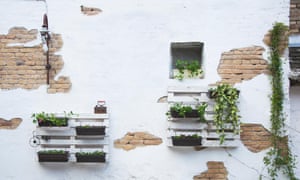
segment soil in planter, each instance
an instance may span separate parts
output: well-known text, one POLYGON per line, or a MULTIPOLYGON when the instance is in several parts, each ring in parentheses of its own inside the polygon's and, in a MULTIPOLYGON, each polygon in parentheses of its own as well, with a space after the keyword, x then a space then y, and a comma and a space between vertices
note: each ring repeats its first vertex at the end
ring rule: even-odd
POLYGON ((199 117, 199 114, 197 110, 193 110, 190 112, 188 112, 184 115, 186 116, 182 116, 177 112, 173 110, 171 110, 171 116, 175 118, 186 118, 184 117, 189 118, 195 118, 199 117))
POLYGON ((68 161, 69 153, 70 152, 66 152, 58 154, 52 154, 42 153, 38 152, 38 156, 39 162, 66 162, 68 161))
POLYGON ((97 155, 83 155, 77 154, 75 155, 76 157, 77 162, 106 162, 105 155, 101 156, 97 155))
POLYGON ((172 136, 172 142, 174 146, 199 146, 203 143, 201 143, 202 138, 201 137, 197 138, 185 137, 187 138, 177 138, 174 136, 172 136))
POLYGON ((105 135, 105 128, 107 127, 103 126, 93 126, 89 127, 80 126, 76 127, 76 131, 77 135, 105 135))

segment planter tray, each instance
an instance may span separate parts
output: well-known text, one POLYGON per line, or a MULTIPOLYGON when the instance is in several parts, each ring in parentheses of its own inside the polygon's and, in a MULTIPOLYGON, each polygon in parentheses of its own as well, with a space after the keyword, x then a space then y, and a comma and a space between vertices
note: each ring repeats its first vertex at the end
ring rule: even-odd
POLYGON ((38 156, 39 162, 67 162, 68 160, 69 154, 70 153, 66 151, 65 153, 61 154, 47 154, 38 152, 38 156))
POLYGON ((95 136, 99 136, 103 135, 101 136, 105 135, 105 131, 106 127, 104 126, 95 126, 87 127, 77 126, 76 129, 76 134, 79 135, 95 136))
POLYGON ((200 137, 196 139, 177 139, 173 136, 170 138, 172 138, 172 142, 173 146, 201 146, 201 142, 202 138, 200 137))
POLYGON ((186 113, 185 116, 180 116, 178 112, 174 111, 171 111, 171 117, 176 118, 195 118, 199 117, 198 111, 196 110, 192 110, 192 112, 186 113))
POLYGON ((87 156, 81 155, 76 154, 75 157, 76 155, 76 161, 78 162, 87 163, 91 162, 96 163, 102 163, 106 162, 105 155, 103 156, 97 156, 91 155, 87 156))

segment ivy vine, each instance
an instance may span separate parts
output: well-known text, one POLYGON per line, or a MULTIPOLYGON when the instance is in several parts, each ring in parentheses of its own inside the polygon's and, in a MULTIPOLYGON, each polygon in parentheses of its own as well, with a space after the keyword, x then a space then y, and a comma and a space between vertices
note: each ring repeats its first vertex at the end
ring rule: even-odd
POLYGON ((219 135, 220 140, 220 144, 223 144, 225 140, 225 136, 226 136, 225 132, 228 127, 226 127, 226 123, 232 124, 231 125, 231 129, 233 130, 234 134, 239 134, 240 130, 239 131, 240 120, 239 122, 240 117, 238 113, 239 111, 238 106, 237 108, 237 103, 239 96, 239 91, 235 88, 228 84, 219 84, 215 89, 211 89, 211 96, 215 98, 216 103, 214 107, 214 123, 217 128, 217 131, 216 131, 219 135))
POLYGON ((271 32, 270 57, 271 62, 270 69, 272 77, 271 82, 272 87, 271 104, 271 118, 270 116, 271 124, 271 136, 272 148, 269 150, 264 158, 264 163, 267 167, 270 177, 274 180, 278 177, 278 173, 281 171, 288 176, 290 180, 295 180, 299 179, 295 177, 294 168, 295 170, 295 158, 292 154, 287 144, 287 138, 284 138, 285 134, 285 119, 283 111, 284 92, 283 91, 283 81, 282 77, 283 75, 281 58, 280 49, 280 41, 284 33, 289 29, 282 23, 275 23, 271 32))

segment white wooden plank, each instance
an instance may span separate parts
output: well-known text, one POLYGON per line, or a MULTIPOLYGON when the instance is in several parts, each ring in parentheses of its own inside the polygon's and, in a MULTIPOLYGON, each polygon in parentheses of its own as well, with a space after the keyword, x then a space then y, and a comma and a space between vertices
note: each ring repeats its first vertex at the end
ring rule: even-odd
POLYGON ((198 86, 169 86, 168 88, 168 92, 208 92, 208 87, 198 86))
MULTIPOLYGON (((225 139, 239 139, 240 137, 239 135, 232 133, 228 133, 230 132, 226 133, 228 132, 224 133, 225 135, 225 139)), ((214 132, 210 132, 205 135, 203 136, 206 138, 219 138, 220 135, 218 133, 214 132)))
POLYGON ((231 141, 226 140, 228 141, 226 141, 222 144, 221 145, 219 140, 209 140, 203 139, 202 142, 202 146, 205 147, 238 147, 239 145, 239 141, 237 140, 231 141))
POLYGON ((107 119, 109 118, 109 114, 105 113, 107 114, 87 114, 81 113, 77 115, 72 115, 71 117, 72 119, 85 120, 100 120, 107 119))
POLYGON ((199 96, 189 96, 191 97, 187 96, 171 96, 173 97, 168 97, 168 102, 170 103, 174 102, 172 103, 177 103, 181 102, 189 104, 198 104, 204 102, 208 102, 208 100, 199 96))
POLYGON ((76 144, 85 145, 99 145, 108 144, 108 141, 105 139, 86 139, 82 140, 82 139, 73 140, 57 139, 52 139, 46 140, 40 139, 41 145, 78 145, 76 144))
POLYGON ((195 121, 188 121, 190 122, 184 121, 179 121, 176 123, 171 123, 169 127, 172 129, 191 129, 189 130, 198 129, 203 129, 207 127, 207 124, 206 123, 202 123, 195 121))
POLYGON ((36 131, 36 135, 39 136, 74 136, 76 134, 75 129, 71 128, 67 128, 64 130, 55 130, 48 128, 37 128, 36 131))
MULTIPOLYGON (((224 125, 224 129, 227 130, 232 130, 233 126, 231 123, 225 123, 224 125)), ((212 123, 209 123, 209 127, 208 128, 212 131, 214 131, 219 128, 215 127, 217 126, 212 123)))

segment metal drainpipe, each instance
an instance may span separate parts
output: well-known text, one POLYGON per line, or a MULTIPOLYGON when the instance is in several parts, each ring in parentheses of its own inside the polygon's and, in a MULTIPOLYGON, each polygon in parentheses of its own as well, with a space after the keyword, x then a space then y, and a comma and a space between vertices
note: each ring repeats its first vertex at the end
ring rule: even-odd
POLYGON ((46 14, 44 14, 43 19, 43 25, 42 25, 45 29, 46 27, 47 32, 46 33, 46 40, 45 38, 47 47, 46 58, 46 65, 45 67, 47 71, 47 85, 51 84, 50 83, 50 72, 51 66, 49 62, 49 52, 50 46, 49 48, 50 43, 49 45, 50 39, 50 35, 48 31, 48 19, 46 14))

